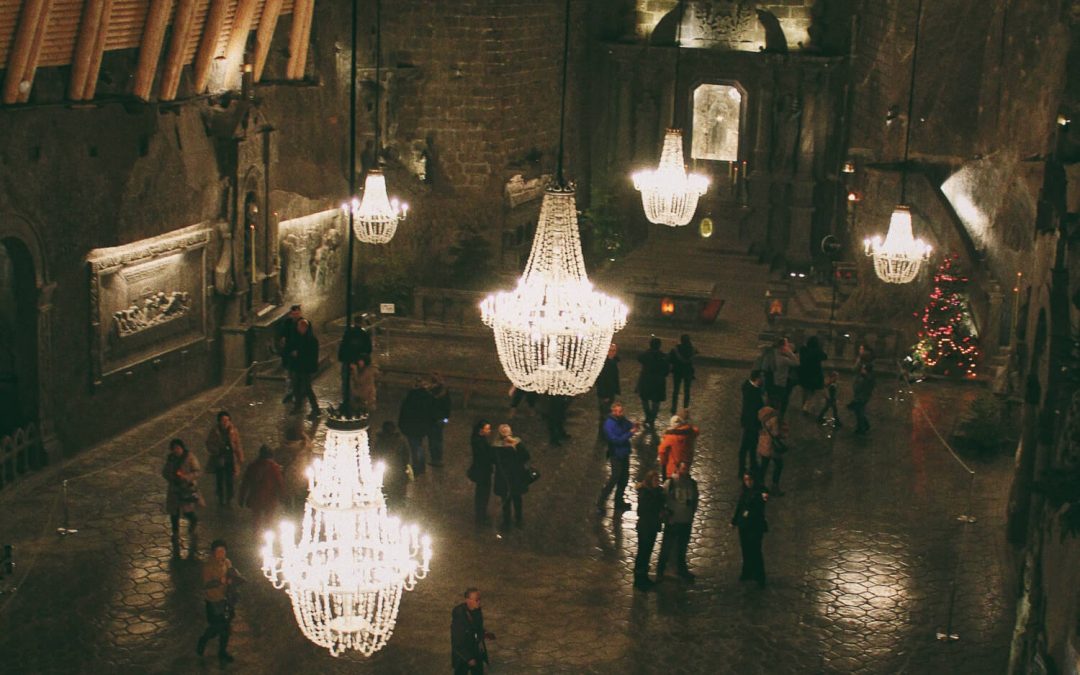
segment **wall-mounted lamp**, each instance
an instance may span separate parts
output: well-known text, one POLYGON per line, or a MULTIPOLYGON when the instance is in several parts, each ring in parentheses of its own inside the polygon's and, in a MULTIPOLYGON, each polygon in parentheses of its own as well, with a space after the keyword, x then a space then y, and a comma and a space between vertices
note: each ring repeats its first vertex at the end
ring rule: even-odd
POLYGON ((842 173, 847 174, 854 174, 856 171, 856 165, 854 160, 849 159, 844 162, 842 169, 842 173))

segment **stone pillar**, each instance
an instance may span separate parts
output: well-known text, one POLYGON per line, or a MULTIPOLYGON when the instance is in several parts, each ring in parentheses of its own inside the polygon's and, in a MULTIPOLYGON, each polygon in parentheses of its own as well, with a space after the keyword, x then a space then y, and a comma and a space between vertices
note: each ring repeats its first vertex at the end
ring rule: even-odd
POLYGON ((999 352, 1002 339, 1002 312, 1004 296, 997 284, 994 284, 992 289, 988 289, 988 307, 986 325, 980 343, 982 347, 984 358, 992 358, 999 352))
POLYGON ((53 422, 52 375, 52 297, 56 287, 56 283, 49 283, 39 287, 38 292, 37 317, 37 368, 38 390, 37 422, 47 463, 52 464, 62 460, 62 447, 56 434, 53 422))
POLYGON ((802 112, 800 120, 796 159, 797 165, 790 195, 791 201, 788 235, 785 248, 784 257, 789 266, 808 267, 811 261, 810 239, 813 227, 814 201, 814 163, 817 146, 815 135, 817 111, 818 74, 814 69, 804 73, 801 100, 802 112))
POLYGON ((769 166, 773 100, 772 94, 775 83, 772 60, 769 56, 763 56, 757 84, 752 97, 757 98, 752 102, 756 107, 754 144, 750 162, 750 174, 748 178, 749 202, 754 216, 743 221, 750 226, 750 231, 742 234, 748 235, 751 252, 761 255, 767 247, 771 185, 772 181, 769 166))

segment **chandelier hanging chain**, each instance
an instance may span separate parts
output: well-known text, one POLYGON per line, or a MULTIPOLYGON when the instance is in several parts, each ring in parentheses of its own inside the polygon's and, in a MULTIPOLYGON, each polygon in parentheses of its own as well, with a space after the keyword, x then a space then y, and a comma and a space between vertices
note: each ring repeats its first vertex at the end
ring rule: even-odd
MULTIPOLYGON (((358 0, 352 0, 351 25, 350 99, 349 114, 350 123, 349 130, 349 161, 348 192, 350 199, 357 191, 356 178, 356 127, 357 123, 356 82, 358 70, 357 55, 357 48, 358 0)), ((352 277, 354 266, 354 250, 355 214, 354 209, 348 209, 348 234, 346 285, 346 329, 353 327, 353 304, 352 277)))
POLYGON ((564 44, 562 70, 560 116, 559 141, 556 172, 556 187, 566 187, 566 181, 564 175, 564 144, 567 82, 568 76, 569 46, 570 20, 570 8, 571 0, 566 0, 565 6, 564 29, 564 44))
POLYGON ((913 114, 915 98, 916 72, 920 35, 923 0, 918 0, 914 33, 914 37, 907 109, 907 120, 906 124, 903 162, 901 168, 901 179, 900 204, 906 204, 906 193, 910 143, 913 120, 913 114))
POLYGON ((381 10, 382 0, 376 0, 375 62, 374 122, 374 162, 376 167, 381 166, 381 129, 380 125, 381 111, 380 103, 381 97, 381 10))
POLYGON ((676 25, 675 42, 675 57, 674 72, 673 95, 671 110, 671 121, 670 128, 681 128, 681 125, 676 125, 678 107, 680 72, 681 50, 681 32, 685 11, 685 0, 679 0, 678 7, 678 16, 676 25))

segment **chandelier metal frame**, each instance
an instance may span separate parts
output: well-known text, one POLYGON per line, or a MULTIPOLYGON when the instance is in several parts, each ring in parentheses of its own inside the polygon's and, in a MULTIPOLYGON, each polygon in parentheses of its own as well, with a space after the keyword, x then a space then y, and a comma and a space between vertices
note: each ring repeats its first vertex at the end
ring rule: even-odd
POLYGON ((482 320, 493 329, 499 359, 506 374, 515 386, 525 391, 556 395, 577 395, 591 388, 602 367, 614 333, 626 324, 627 308, 623 303, 594 289, 587 276, 581 247, 574 187, 565 178, 563 170, 567 71, 569 54, 570 0, 566 0, 559 144, 555 180, 545 191, 529 259, 515 289, 491 294, 481 304, 482 320))
POLYGON ((873 258, 875 271, 878 277, 887 283, 898 284, 911 283, 918 275, 924 262, 930 258, 932 247, 921 239, 916 239, 913 234, 911 210, 907 201, 907 176, 914 103, 915 83, 920 34, 923 0, 918 1, 915 26, 905 134, 904 155, 901 171, 900 200, 890 219, 889 229, 884 239, 879 236, 864 239, 865 254, 873 258))
MULTIPOLYGON (((652 223, 676 227, 688 225, 695 214, 700 197, 708 191, 709 178, 702 174, 688 172, 684 159, 683 132, 675 124, 677 104, 673 100, 671 112, 671 127, 666 131, 657 169, 637 171, 632 177, 635 189, 640 192, 645 216, 652 223)), ((685 0, 680 0, 675 42, 674 95, 677 101, 679 94, 679 81, 681 46, 681 25, 683 20, 685 0)))
POLYGON ((428 574, 432 552, 431 541, 416 525, 404 525, 387 511, 381 488, 385 466, 372 464, 368 449, 367 418, 329 417, 323 457, 308 470, 309 491, 298 539, 292 522, 281 523, 279 538, 268 530, 262 550, 262 571, 277 589, 287 590, 298 626, 309 640, 329 650, 334 657, 353 649, 368 657, 383 647, 393 634, 402 595, 428 574))

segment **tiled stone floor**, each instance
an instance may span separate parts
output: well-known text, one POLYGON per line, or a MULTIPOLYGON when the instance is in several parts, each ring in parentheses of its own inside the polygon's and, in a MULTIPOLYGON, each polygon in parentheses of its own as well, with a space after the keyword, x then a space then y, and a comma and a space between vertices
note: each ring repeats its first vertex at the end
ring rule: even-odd
MULTIPOLYGON (((702 367, 693 406, 702 431, 695 471, 703 495, 690 551, 694 585, 669 580, 647 595, 631 589, 635 539, 633 512, 616 521, 594 515, 594 499, 607 471, 601 450, 594 445, 594 405, 590 394, 575 402, 569 427, 574 439, 563 448, 548 447, 541 420, 523 415, 514 421, 543 475, 525 499, 526 527, 500 540, 493 529, 475 530, 471 522, 471 485, 465 478, 468 426, 477 415, 505 420, 502 399, 474 395, 469 410, 456 410, 448 431, 446 468, 432 470, 411 486, 406 518, 418 520, 436 540, 432 574, 402 601, 396 632, 387 648, 369 660, 331 657, 299 635, 285 593, 273 590, 259 573, 248 512, 209 507, 202 512, 203 542, 220 535, 232 541, 231 558, 250 580, 234 626, 235 673, 433 673, 449 671, 449 613, 467 584, 482 587, 488 628, 499 636, 490 646, 494 673, 994 673, 1005 668, 1013 606, 1004 579, 1003 517, 1010 469, 1008 457, 978 466, 974 488, 950 458, 909 401, 891 402, 888 380, 881 383, 871 409, 872 433, 857 439, 846 429, 831 439, 797 412, 790 414, 795 441, 785 473, 787 496, 770 501, 765 552, 771 585, 765 590, 738 583, 739 551, 729 520, 737 492, 735 444, 741 370, 702 367), (956 579, 955 644, 937 642, 934 633, 946 625, 952 580, 956 579), (979 518, 969 526, 955 520, 968 512, 979 518)), ((171 558, 159 469, 166 450, 156 442, 179 434, 199 449, 211 416, 204 409, 230 408, 251 454, 260 441, 276 442, 280 425, 279 385, 264 381, 254 386, 206 393, 0 496, 0 542, 14 542, 22 582, 16 593, 0 595, 0 670, 6 673, 172 673, 216 671, 216 659, 195 657, 193 643, 205 625, 195 562, 171 558), (70 479, 70 523, 79 533, 62 539, 53 533, 61 520, 59 481, 70 479)), ((971 387, 926 383, 914 396, 947 433, 956 400, 974 394, 971 387)), ((387 386, 376 421, 396 409, 402 390, 387 386)), ((318 381, 318 394, 329 401, 338 386, 329 372, 318 381)), ((622 371, 626 391, 636 372, 627 358, 622 371)), ((205 477, 204 492, 212 494, 212 477, 205 477)))

